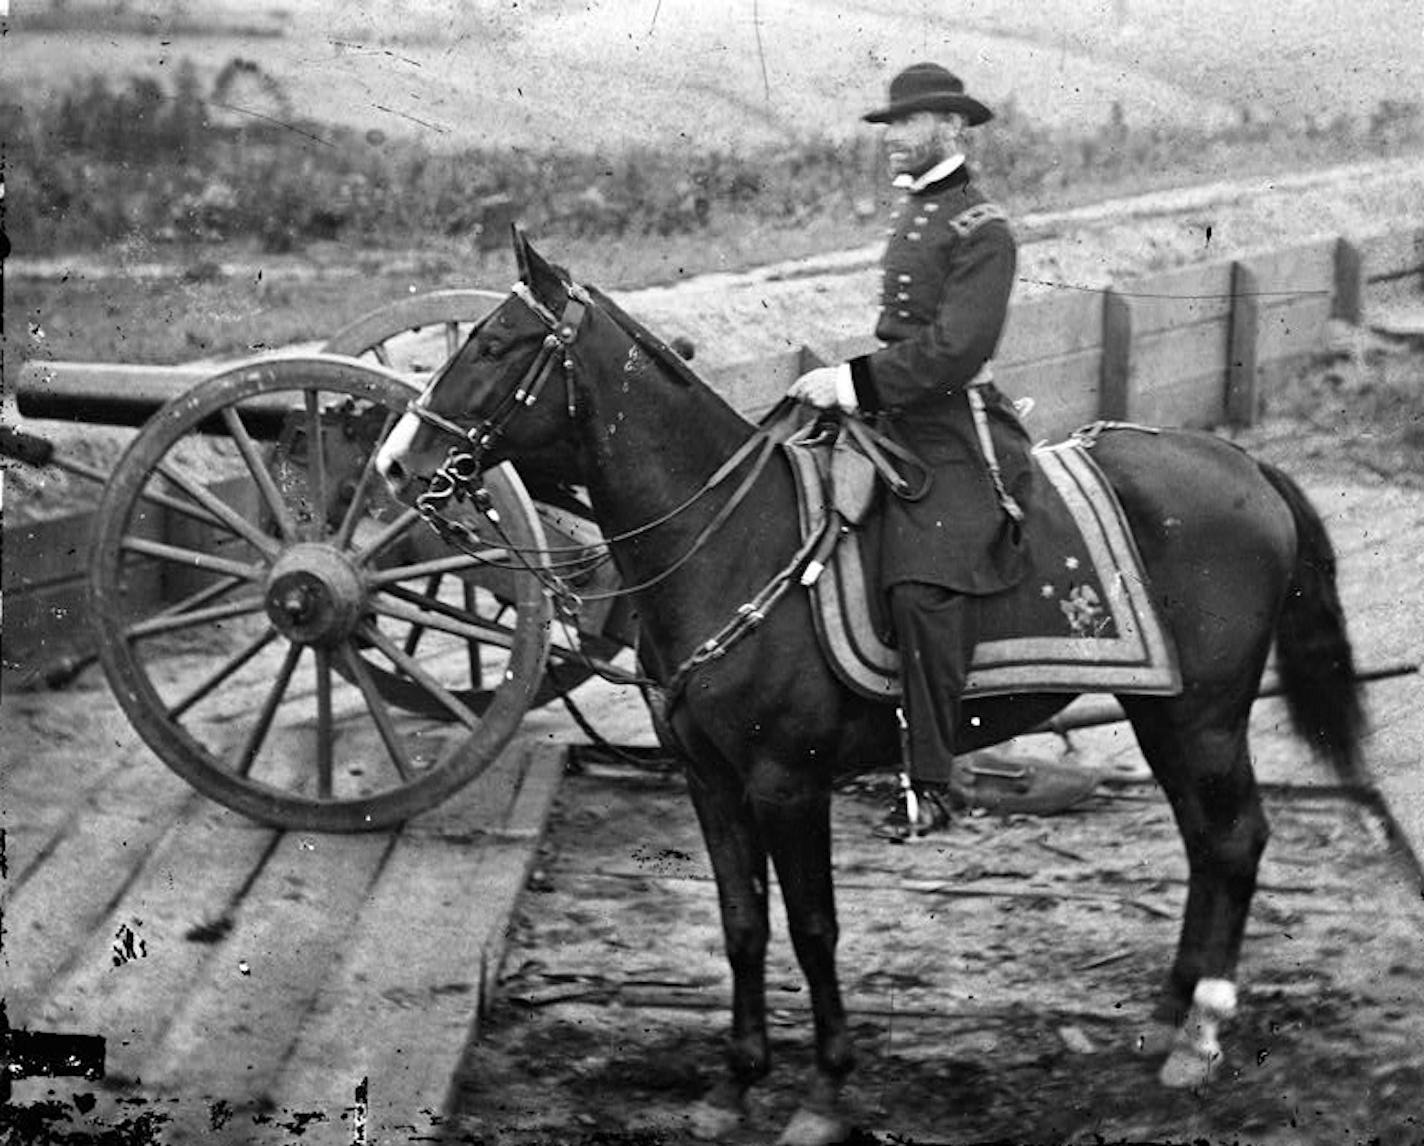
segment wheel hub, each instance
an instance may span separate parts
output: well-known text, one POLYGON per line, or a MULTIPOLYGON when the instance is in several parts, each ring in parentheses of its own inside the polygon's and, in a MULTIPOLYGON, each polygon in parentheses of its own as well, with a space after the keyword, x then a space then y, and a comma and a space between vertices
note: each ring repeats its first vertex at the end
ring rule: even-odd
POLYGON ((303 644, 335 644, 348 637, 354 630, 362 614, 366 593, 362 577, 347 557, 335 547, 319 543, 301 543, 284 552, 274 564, 267 582, 264 606, 271 623, 288 639, 303 644))

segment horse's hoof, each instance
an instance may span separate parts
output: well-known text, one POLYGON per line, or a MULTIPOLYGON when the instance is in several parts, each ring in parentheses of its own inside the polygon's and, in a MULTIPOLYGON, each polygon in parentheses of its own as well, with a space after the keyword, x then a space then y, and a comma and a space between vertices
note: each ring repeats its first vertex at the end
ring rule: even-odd
POLYGON ((1203 1051, 1195 1047, 1177 1046, 1169 1055, 1159 1073, 1159 1081, 1163 1086, 1173 1089, 1196 1089, 1205 1085, 1222 1060, 1220 1051, 1203 1051))
POLYGON ((850 1134, 850 1128, 846 1122, 837 1116, 803 1106, 797 1110, 777 1141, 777 1146, 829 1146, 846 1141, 850 1134))
POLYGON ((1174 1046, 1159 1074, 1160 1084, 1173 1089, 1197 1088, 1206 1084, 1223 1057, 1217 1036, 1220 1026, 1235 1015, 1237 1003, 1235 986, 1226 979, 1203 979, 1198 982, 1186 1020, 1177 1033, 1174 1046))
POLYGON ((695 1103, 688 1109, 687 1116, 688 1131, 696 1140, 713 1142, 723 1139, 738 1129, 745 1118, 745 1111, 741 1107, 724 1105, 703 1099, 695 1103))

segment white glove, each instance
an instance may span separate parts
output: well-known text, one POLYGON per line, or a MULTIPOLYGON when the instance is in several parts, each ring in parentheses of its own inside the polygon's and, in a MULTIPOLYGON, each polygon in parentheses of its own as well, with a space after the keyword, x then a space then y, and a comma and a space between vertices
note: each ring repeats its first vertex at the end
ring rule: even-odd
POLYGON ((798 377, 787 392, 791 398, 824 409, 838 405, 849 413, 858 407, 849 364, 843 363, 836 366, 814 368, 798 377))

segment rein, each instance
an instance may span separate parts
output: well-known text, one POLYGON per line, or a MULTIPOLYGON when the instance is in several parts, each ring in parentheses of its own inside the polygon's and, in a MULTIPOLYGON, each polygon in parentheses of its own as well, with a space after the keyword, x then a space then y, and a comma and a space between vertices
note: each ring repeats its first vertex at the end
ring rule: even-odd
MULTIPOLYGON (((566 392, 566 409, 571 420, 577 416, 575 342, 592 299, 582 287, 568 284, 569 301, 562 316, 556 316, 521 282, 513 292, 550 330, 519 383, 502 398, 491 414, 469 430, 424 406, 444 371, 406 409, 427 424, 465 443, 451 448, 414 505, 419 515, 446 543, 489 564, 496 564, 478 556, 489 544, 476 530, 443 512, 450 502, 470 501, 493 526, 520 567, 544 584, 564 618, 573 618, 584 601, 633 596, 664 582, 701 551, 745 500, 775 452, 777 443, 772 435, 756 431, 678 506, 644 523, 603 540, 606 545, 633 539, 676 519, 731 478, 750 458, 751 464, 726 501, 671 564, 638 584, 584 596, 572 589, 551 564, 526 559, 527 554, 547 555, 562 551, 508 545, 498 515, 481 481, 483 456, 519 412, 537 403, 561 353, 566 392)), ((695 668, 723 655, 731 645, 759 625, 770 608, 812 560, 823 539, 819 535, 808 540, 752 601, 740 605, 735 616, 675 669, 665 687, 670 706, 695 668)), ((660 683, 644 676, 618 673, 588 661, 590 667, 606 680, 645 687, 660 683)), ((570 561, 557 568, 584 567, 585 560, 570 561)))

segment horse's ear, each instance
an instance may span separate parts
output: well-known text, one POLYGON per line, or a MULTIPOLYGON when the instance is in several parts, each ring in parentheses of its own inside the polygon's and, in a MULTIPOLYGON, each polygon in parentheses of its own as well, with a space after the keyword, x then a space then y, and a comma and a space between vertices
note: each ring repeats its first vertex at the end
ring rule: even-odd
POLYGON ((514 230, 514 242, 516 259, 520 280, 530 288, 534 295, 555 309, 561 306, 567 290, 567 284, 563 275, 536 251, 523 232, 515 225, 514 230))
POLYGON ((511 238, 514 249, 517 270, 520 281, 528 283, 530 272, 529 262, 530 248, 526 235, 517 222, 511 222, 511 238))

